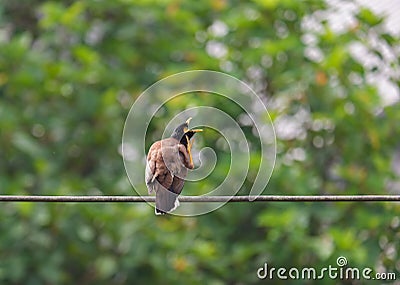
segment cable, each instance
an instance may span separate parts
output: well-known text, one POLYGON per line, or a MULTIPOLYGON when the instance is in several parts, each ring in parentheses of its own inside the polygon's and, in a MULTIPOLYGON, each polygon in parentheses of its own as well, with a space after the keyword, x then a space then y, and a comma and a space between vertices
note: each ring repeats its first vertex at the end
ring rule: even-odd
MULTIPOLYGON (((354 201, 363 202, 377 202, 381 201, 392 202, 400 202, 400 195, 325 195, 315 196, 311 195, 303 196, 275 195, 263 195, 259 196, 179 196, 179 202, 248 202, 252 201, 263 202, 350 202, 354 201)), ((65 196, 13 195, 0 195, 0 202, 61 202, 66 203, 71 202, 78 203, 92 203, 133 202, 155 202, 155 196, 65 196)))

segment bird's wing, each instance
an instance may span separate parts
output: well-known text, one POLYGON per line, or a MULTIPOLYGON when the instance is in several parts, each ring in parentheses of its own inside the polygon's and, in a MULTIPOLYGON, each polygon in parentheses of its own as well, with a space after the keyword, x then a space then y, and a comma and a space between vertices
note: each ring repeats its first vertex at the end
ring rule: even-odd
POLYGON ((157 146, 158 142, 155 142, 150 148, 147 157, 147 161, 145 174, 145 178, 146 184, 148 184, 152 181, 154 181, 153 179, 155 172, 156 161, 157 151, 157 146))
MULTIPOLYGON (((169 189, 171 191, 179 195, 181 193, 184 186, 185 180, 187 173, 187 168, 183 166, 179 174, 179 178, 178 176, 174 176, 173 179, 171 186, 169 189)), ((185 165, 189 158, 182 153, 179 154, 179 158, 185 165), (186 159, 186 163, 185 161, 186 159)))
POLYGON ((153 176, 155 179, 153 169, 154 167, 151 166, 149 162, 148 162, 146 166, 145 175, 145 180, 148 190, 149 194, 150 194, 155 190, 154 187, 154 183, 153 176))
POLYGON ((154 143, 150 148, 147 159, 146 174, 146 183, 150 193, 154 191, 156 194, 156 214, 168 213, 174 210, 179 205, 178 196, 182 191, 184 185, 187 172, 187 168, 193 168, 190 156, 185 146, 181 144, 176 140, 170 138, 154 143), (169 170, 165 162, 168 162, 169 170))
POLYGON ((170 191, 174 192, 174 193, 179 195, 182 191, 185 181, 185 180, 176 176, 173 179, 171 186, 169 189, 170 191))
MULTIPOLYGON (((162 187, 163 186, 166 190, 170 188, 173 181, 173 177, 165 164, 163 157, 162 144, 161 140, 153 144, 150 148, 147 158, 147 162, 145 175, 145 179, 149 192, 150 193, 157 189, 156 188, 157 183, 154 183, 156 179, 162 187)), ((168 148, 168 144, 163 150, 169 152, 168 148)))
POLYGON ((150 148, 147 157, 147 162, 145 176, 146 184, 150 194, 155 191, 162 185, 168 189, 172 181, 172 177, 168 179, 168 170, 166 166, 162 157, 161 144, 161 140, 153 144, 150 148))

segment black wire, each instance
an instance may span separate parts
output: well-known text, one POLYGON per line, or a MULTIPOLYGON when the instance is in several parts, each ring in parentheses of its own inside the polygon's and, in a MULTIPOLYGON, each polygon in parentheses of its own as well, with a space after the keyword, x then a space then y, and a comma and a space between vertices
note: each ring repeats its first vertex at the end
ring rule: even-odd
MULTIPOLYGON (((311 196, 313 195, 301 196, 275 195, 263 195, 259 196, 183 196, 179 196, 179 202, 248 202, 252 201, 263 202, 349 202, 353 201, 366 202, 377 202, 381 201, 392 202, 400 202, 400 195, 331 195, 311 196)), ((48 196, 8 195, 0 195, 0 202, 64 202, 62 203, 72 202, 76 203, 81 202, 87 203, 98 202, 104 203, 115 202, 155 202, 155 196, 48 196)))

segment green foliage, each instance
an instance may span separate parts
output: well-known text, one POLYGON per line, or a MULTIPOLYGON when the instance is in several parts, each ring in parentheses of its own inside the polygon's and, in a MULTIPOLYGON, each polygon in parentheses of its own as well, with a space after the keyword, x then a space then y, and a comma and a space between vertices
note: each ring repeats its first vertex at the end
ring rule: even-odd
MULTIPOLYGON (((356 23, 338 34, 321 15, 331 10, 323 0, 303 1, 126 1, 17 1, 8 0, 0 2, 0 194, 97 195, 134 195, 127 179, 120 154, 121 137, 124 120, 134 99, 148 86, 164 76, 191 69, 210 69, 224 71, 247 81, 266 101, 277 130, 278 152, 276 167, 265 194, 313 195, 336 194, 385 194, 396 189, 400 175, 393 170, 400 133, 399 104, 384 105, 376 89, 366 78, 371 75, 382 73, 398 88, 398 57, 387 57, 380 47, 369 42, 373 36, 389 53, 398 50, 399 38, 384 31, 382 19, 364 7, 355 12, 356 23), (357 43, 365 46, 368 56, 378 59, 371 65, 358 61, 349 47, 357 43), (284 129, 295 122, 295 132, 287 134, 284 129), (314 28, 304 24, 307 18, 313 18, 314 28)), ((274 266, 301 267, 336 265, 336 257, 345 256, 352 267, 366 267, 399 273, 397 251, 399 246, 400 208, 395 204, 330 203, 324 204, 292 203, 254 203, 230 204, 212 213, 195 218, 155 217, 152 208, 144 204, 60 204, 4 203, 0 209, 0 284, 258 284, 256 270, 266 262, 274 266)), ((236 119, 244 111, 220 97, 192 94, 172 100, 150 126, 148 143, 159 138, 170 117, 187 107, 199 105, 222 106, 236 119)), ((199 139, 200 144, 216 148, 220 159, 216 174, 195 185, 189 185, 188 193, 204 192, 221 182, 229 163, 228 155, 218 144, 218 134, 210 132, 208 137, 199 139)), ((259 162, 259 147, 250 127, 242 126, 247 138, 253 143, 252 168, 259 162)), ((250 187, 255 170, 251 169, 242 194, 250 187)), ((324 280, 324 284, 336 284, 336 280, 324 280)), ((273 284, 284 284, 276 279, 273 284)))

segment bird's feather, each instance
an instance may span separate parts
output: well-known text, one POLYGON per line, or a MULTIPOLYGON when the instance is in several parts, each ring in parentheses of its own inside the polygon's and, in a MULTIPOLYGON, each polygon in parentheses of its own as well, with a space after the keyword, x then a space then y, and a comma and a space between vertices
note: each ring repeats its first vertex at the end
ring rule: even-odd
POLYGON ((156 214, 164 214, 173 211, 179 205, 178 196, 182 191, 187 173, 188 168, 192 169, 193 165, 186 147, 174 138, 168 138, 161 141, 157 141, 150 147, 147 158, 147 163, 145 175, 145 180, 149 193, 156 192, 156 214))
POLYGON ((169 190, 179 195, 182 191, 185 181, 185 180, 178 177, 174 177, 172 184, 169 190))
POLYGON ((158 184, 157 188, 162 187, 162 189, 159 188, 159 191, 156 191, 156 205, 155 212, 158 216, 159 215, 165 214, 173 211, 179 206, 178 195, 164 188, 158 182, 154 182, 158 184))

